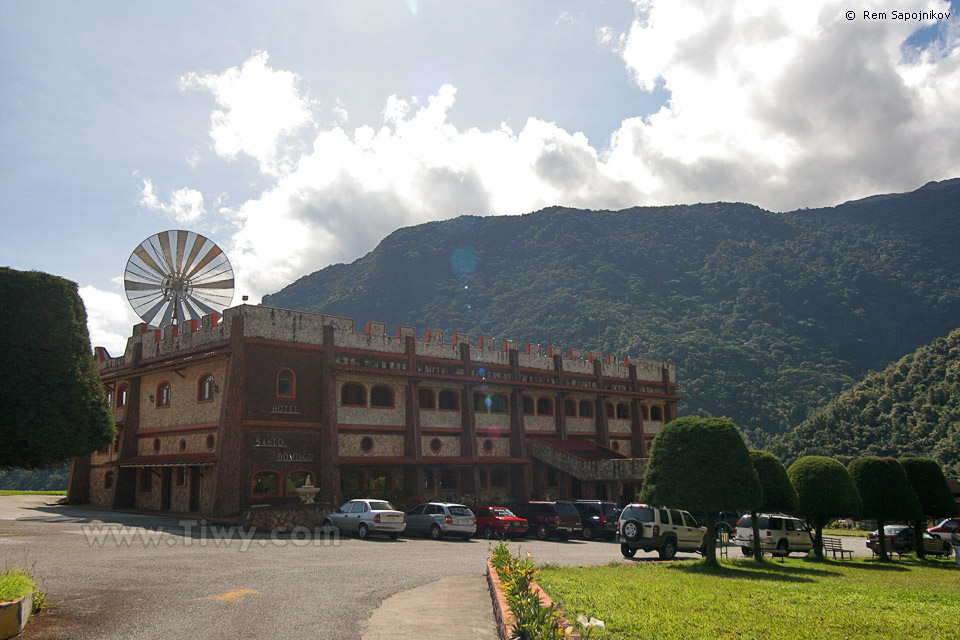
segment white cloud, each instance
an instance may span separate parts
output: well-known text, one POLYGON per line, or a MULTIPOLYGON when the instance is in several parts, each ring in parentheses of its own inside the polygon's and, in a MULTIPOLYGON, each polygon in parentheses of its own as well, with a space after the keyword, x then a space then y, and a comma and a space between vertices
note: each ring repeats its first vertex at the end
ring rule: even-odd
POLYGON ((231 160, 241 153, 256 159, 263 174, 275 176, 283 175, 292 167, 297 144, 290 136, 312 122, 310 111, 311 103, 298 91, 299 75, 289 71, 275 70, 267 65, 268 52, 257 51, 240 67, 233 67, 220 74, 205 74, 191 73, 181 77, 181 87, 185 89, 201 89, 211 91, 219 107, 211 113, 211 133, 216 153, 231 160))
POLYGON ((92 286, 79 287, 79 294, 83 300, 87 315, 91 346, 95 347, 100 346, 106 348, 111 356, 115 357, 123 354, 133 325, 141 322, 132 309, 122 291, 122 278, 113 279, 115 291, 105 291, 92 286))
MULTIPOLYGON (((914 189, 929 180, 960 176, 960 57, 954 30, 938 46, 902 55, 902 45, 923 23, 872 23, 844 18, 847 7, 836 1, 785 4, 776 0, 735 0, 725 3, 637 1, 637 17, 625 34, 601 29, 597 39, 618 50, 635 82, 646 90, 664 88, 671 97, 657 112, 628 118, 613 132, 607 150, 592 146, 584 135, 532 117, 517 132, 505 124, 490 130, 457 127, 449 119, 457 88, 446 84, 424 101, 387 97, 380 122, 349 127, 347 108, 333 97, 333 118, 325 126, 309 112, 318 104, 301 94, 296 74, 268 68, 266 53, 257 53, 241 66, 218 75, 188 76, 185 84, 211 91, 223 110, 214 111, 214 137, 222 156, 243 152, 258 159, 263 173, 276 179, 260 196, 219 211, 238 229, 225 247, 237 271, 237 294, 258 298, 328 264, 356 259, 397 227, 463 215, 519 214, 552 205, 614 209, 637 205, 723 200, 751 202, 774 210, 833 204, 872 193, 914 189), (284 141, 309 123, 317 132, 311 146, 296 157, 284 141)), ((946 7, 946 3, 903 0, 902 9, 946 7)))
POLYGON ((141 190, 139 203, 148 209, 161 212, 181 225, 197 223, 206 212, 204 205, 203 196, 201 192, 193 189, 185 188, 171 191, 169 201, 165 203, 160 201, 155 187, 150 179, 143 179, 143 186, 141 190))
MULTIPOLYGON (((644 175, 638 184, 654 203, 725 199, 747 201, 778 210, 829 204, 867 194, 914 188, 927 181, 960 175, 960 108, 960 53, 955 38, 948 38, 946 52, 935 47, 919 55, 904 56, 900 48, 910 35, 929 22, 863 21, 861 9, 854 21, 845 18, 849 5, 838 1, 784 3, 777 0, 738 0, 722 3, 683 3, 637 0, 638 16, 625 37, 621 53, 638 86, 650 91, 662 83, 671 98, 656 114, 626 120, 615 136, 607 161, 618 175, 644 175)), ((905 0, 897 10, 949 10, 949 3, 905 0)))

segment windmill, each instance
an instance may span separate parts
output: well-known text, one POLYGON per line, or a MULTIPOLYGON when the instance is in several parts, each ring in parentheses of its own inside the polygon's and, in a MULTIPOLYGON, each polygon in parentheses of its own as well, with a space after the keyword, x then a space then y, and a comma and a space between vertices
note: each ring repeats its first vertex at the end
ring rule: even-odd
POLYGON ((227 256, 214 242, 199 234, 183 230, 169 230, 152 235, 135 248, 127 262, 124 274, 124 286, 127 298, 137 315, 151 327, 162 328, 171 324, 179 324, 213 313, 220 313, 232 303, 234 288, 234 273, 227 256))

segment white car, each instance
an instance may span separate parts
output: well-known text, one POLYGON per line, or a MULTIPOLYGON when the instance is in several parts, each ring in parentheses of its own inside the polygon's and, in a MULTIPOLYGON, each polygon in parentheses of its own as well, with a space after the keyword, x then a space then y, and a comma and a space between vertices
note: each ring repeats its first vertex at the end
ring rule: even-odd
MULTIPOLYGON (((807 553, 813 546, 813 538, 810 527, 800 519, 780 514, 758 514, 758 526, 762 549, 773 554, 786 556, 793 552, 807 553)), ((753 555, 753 533, 751 516, 747 513, 737 522, 735 544, 741 547, 742 555, 749 556, 753 555)))
POLYGON ((335 526, 342 532, 356 533, 359 538, 366 539, 373 533, 386 533, 390 539, 396 539, 406 528, 405 513, 397 510, 387 501, 374 499, 354 499, 341 506, 337 511, 327 514, 323 522, 323 526, 335 526))

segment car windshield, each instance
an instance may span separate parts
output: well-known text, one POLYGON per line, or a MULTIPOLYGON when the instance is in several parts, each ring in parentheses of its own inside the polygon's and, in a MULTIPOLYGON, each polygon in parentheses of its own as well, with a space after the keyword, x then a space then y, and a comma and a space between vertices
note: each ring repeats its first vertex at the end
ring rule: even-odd
POLYGON ((463 506, 449 506, 448 509, 449 513, 454 516, 471 516, 474 514, 467 507, 463 506))
POLYGON ((384 501, 370 501, 371 510, 378 511, 391 511, 395 510, 393 506, 388 502, 384 501))
POLYGON ((579 513, 572 503, 564 502, 557 502, 557 508, 558 514, 563 515, 571 515, 579 517, 579 513))
POLYGON ((508 509, 504 508, 492 508, 493 515, 501 517, 516 517, 514 513, 508 509))
POLYGON ((641 522, 654 522, 655 520, 653 508, 648 507, 628 507, 621 513, 621 519, 635 519, 641 522))

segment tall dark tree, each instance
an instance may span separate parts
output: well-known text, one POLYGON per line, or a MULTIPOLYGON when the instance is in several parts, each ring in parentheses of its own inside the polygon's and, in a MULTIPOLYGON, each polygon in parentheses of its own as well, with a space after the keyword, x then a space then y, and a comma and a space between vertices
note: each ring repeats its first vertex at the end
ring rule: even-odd
POLYGON ((750 450, 750 459, 759 478, 762 496, 762 502, 757 511, 751 511, 751 518, 753 533, 753 554, 758 561, 762 561, 762 547, 759 533, 758 512, 777 512, 792 513, 796 510, 798 502, 797 493, 790 481, 785 468, 779 458, 766 451, 750 450))
POLYGON ((115 426, 91 353, 86 314, 76 283, 41 272, 23 272, 4 267, 0 271, 0 418, 0 469, 39 469, 64 464, 74 457, 85 456, 113 441, 115 426))
POLYGON ((897 460, 891 457, 883 458, 872 456, 863 456, 850 462, 848 470, 863 502, 863 517, 877 520, 880 561, 888 560, 884 530, 885 524, 892 520, 908 522, 920 517, 921 506, 903 468, 897 460))
POLYGON ((716 525, 718 512, 756 509, 761 503, 760 482, 750 460, 749 452, 737 427, 725 418, 685 417, 673 421, 664 427, 655 438, 640 497, 642 502, 705 513, 707 533, 704 550, 704 559, 707 564, 716 564, 716 525))
POLYGON ((862 509, 862 503, 857 490, 846 468, 834 459, 820 456, 805 456, 794 462, 788 470, 788 476, 797 494, 798 500, 797 512, 802 515, 814 529, 814 551, 818 558, 823 558, 822 528, 837 517, 858 517, 862 509))
POLYGON ((917 542, 917 556, 923 558, 925 554, 922 541, 922 535, 924 531, 924 522, 926 518, 954 517, 960 510, 950 490, 943 472, 939 464, 934 459, 914 457, 907 457, 899 460, 920 503, 921 516, 913 520, 912 524, 917 542))

